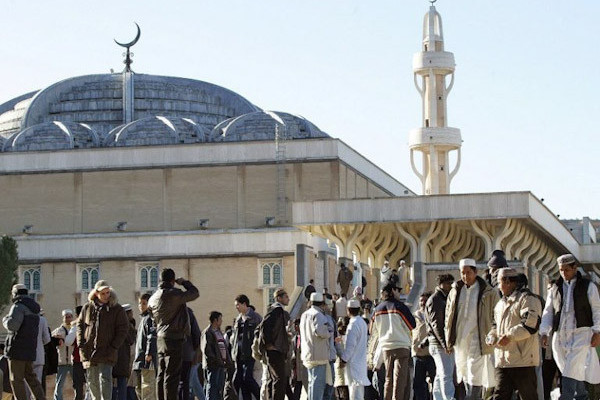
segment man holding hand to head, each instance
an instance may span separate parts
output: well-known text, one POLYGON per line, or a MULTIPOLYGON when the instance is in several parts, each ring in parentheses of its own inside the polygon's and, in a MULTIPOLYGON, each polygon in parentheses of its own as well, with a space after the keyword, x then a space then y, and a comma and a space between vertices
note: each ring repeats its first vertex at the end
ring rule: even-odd
POLYGON ((187 337, 191 335, 191 328, 186 303, 194 300, 199 297, 198 289, 190 282, 182 278, 175 278, 175 272, 169 268, 165 268, 161 273, 161 281, 158 289, 151 297, 148 302, 149 308, 152 314, 157 333, 158 371, 156 383, 158 400, 178 400, 178 389, 182 363, 183 344, 187 337), (183 286, 186 290, 175 288, 175 284, 183 286))

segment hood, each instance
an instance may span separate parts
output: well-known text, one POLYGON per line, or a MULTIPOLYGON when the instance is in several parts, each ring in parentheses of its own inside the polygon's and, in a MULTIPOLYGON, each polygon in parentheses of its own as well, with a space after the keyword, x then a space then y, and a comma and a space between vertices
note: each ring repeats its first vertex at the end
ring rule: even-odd
MULTIPOLYGON (((116 294, 114 290, 112 288, 110 291, 110 296, 108 304, 110 308, 111 307, 117 304, 118 304, 118 299, 116 294)), ((96 289, 92 290, 88 296, 88 300, 93 303, 96 293, 96 289)))
POLYGON ((33 299, 26 295, 20 295, 13 298, 13 302, 15 303, 19 303, 23 305, 28 308, 31 312, 38 315, 41 309, 39 304, 33 299))

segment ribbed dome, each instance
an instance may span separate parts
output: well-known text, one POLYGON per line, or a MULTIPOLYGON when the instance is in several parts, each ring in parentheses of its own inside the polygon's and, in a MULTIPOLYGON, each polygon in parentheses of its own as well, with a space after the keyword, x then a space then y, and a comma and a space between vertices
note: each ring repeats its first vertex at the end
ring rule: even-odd
POLYGON ((200 143, 208 141, 209 130, 203 126, 188 118, 169 118, 162 116, 155 116, 134 121, 128 124, 122 125, 112 130, 104 141, 104 146, 111 147, 157 145, 165 145, 183 143, 200 143))
POLYGON ((52 150, 99 147, 101 144, 101 138, 92 128, 85 124, 70 122, 61 122, 56 121, 43 123, 33 126, 11 136, 3 145, 3 151, 29 151, 52 150))
POLYGON ((240 141, 265 140, 274 140, 276 126, 279 126, 279 134, 287 139, 298 139, 330 137, 309 121, 302 117, 283 112, 261 111, 257 111, 224 121, 217 125, 211 132, 211 141, 219 142, 240 141))
MULTIPOLYGON (((70 78, 56 83, 40 91, 34 92, 18 97, 0 105, 0 136, 8 137, 14 133, 44 122, 78 122, 87 124, 100 134, 105 135, 115 128, 123 124, 123 76, 119 74, 100 74, 70 78)), ((134 74, 134 120, 160 115, 168 117, 188 118, 210 130, 221 121, 260 109, 241 96, 227 89, 210 83, 190 79, 140 74, 134 74)))

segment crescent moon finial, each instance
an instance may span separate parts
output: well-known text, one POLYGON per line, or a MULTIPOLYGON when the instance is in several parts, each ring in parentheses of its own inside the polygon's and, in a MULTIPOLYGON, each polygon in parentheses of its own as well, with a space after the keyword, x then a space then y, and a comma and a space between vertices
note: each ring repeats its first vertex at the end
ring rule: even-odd
POLYGON ((120 46, 126 48, 126 51, 124 63, 126 65, 125 72, 131 72, 131 65, 133 62, 132 58, 131 60, 132 53, 130 53, 130 48, 136 44, 140 38, 141 34, 141 30, 138 24, 134 22, 136 26, 137 30, 137 32, 136 36, 131 42, 125 43, 121 43, 114 39, 115 43, 120 46))
POLYGON ((141 35, 141 30, 138 24, 134 22, 135 26, 136 24, 137 32, 136 36, 131 42, 127 43, 121 43, 115 39, 114 40, 116 44, 120 46, 125 48, 129 48, 136 44, 138 41, 141 35))
POLYGON ((431 4, 432 5, 438 0, 429 0, 429 1, 431 4))

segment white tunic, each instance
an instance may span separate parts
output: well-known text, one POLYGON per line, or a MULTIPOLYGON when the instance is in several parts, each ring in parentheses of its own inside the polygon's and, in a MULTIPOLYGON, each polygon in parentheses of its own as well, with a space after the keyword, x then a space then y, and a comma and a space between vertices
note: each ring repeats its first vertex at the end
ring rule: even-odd
POLYGON ((479 283, 477 280, 471 287, 463 286, 458 300, 457 319, 457 342, 455 346, 455 359, 457 379, 459 383, 463 381, 473 386, 483 386, 487 388, 495 386, 494 368, 493 355, 487 355, 481 356, 478 325, 478 305, 479 283))
MULTIPOLYGON (((592 311, 593 326, 577 328, 575 318, 573 294, 576 278, 563 283, 563 300, 560 323, 558 331, 554 333, 552 340, 552 350, 557 365, 562 375, 580 381, 586 381, 592 384, 600 384, 600 362, 595 348, 590 346, 591 339, 593 332, 600 332, 600 300, 595 283, 590 283, 587 293, 592 311)), ((548 335, 552 329, 554 313, 552 291, 549 291, 540 328, 540 335, 548 335)))
POLYGON ((345 341, 345 347, 341 359, 347 362, 345 370, 346 385, 350 386, 352 385, 367 386, 371 384, 367 376, 367 325, 361 316, 353 316, 350 320, 347 330, 345 341))

